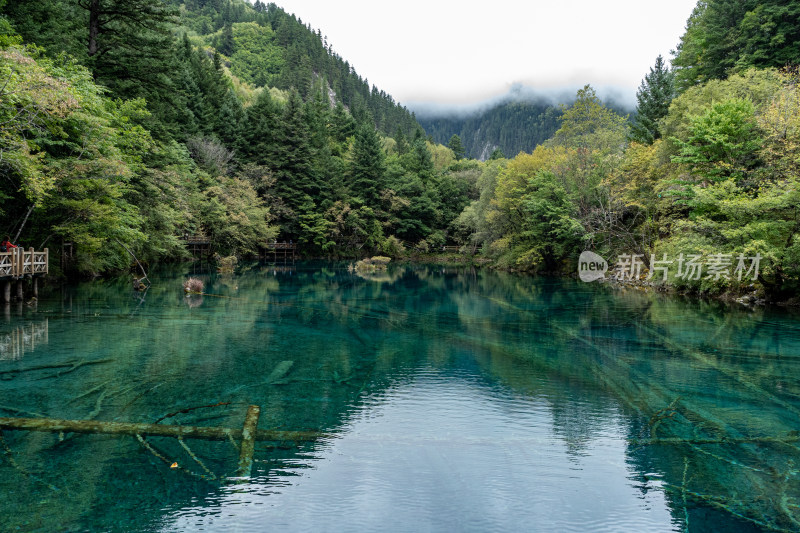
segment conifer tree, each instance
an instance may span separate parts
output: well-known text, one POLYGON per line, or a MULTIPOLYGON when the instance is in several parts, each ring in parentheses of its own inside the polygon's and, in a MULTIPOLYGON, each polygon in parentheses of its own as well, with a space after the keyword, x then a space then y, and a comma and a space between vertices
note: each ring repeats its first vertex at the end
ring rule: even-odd
POLYGON ((408 164, 408 170, 417 175, 425 185, 433 178, 435 171, 432 156, 427 146, 426 141, 421 135, 413 143, 407 158, 408 164))
POLYGON ((217 46, 217 50, 221 53, 229 57, 235 52, 235 44, 232 27, 232 24, 226 24, 223 28, 217 46))
POLYGON ((352 117, 340 102, 337 103, 333 110, 331 118, 331 135, 334 140, 339 143, 345 143, 348 137, 350 137, 355 132, 356 124, 352 117))
POLYGON ((277 141, 273 151, 273 155, 267 163, 272 170, 276 181, 277 190, 291 208, 297 210, 302 204, 306 195, 317 198, 320 191, 312 161, 312 155, 309 140, 309 129, 304 116, 302 100, 297 91, 292 91, 277 129, 277 141))
POLYGON ((218 113, 217 122, 215 130, 220 137, 228 146, 232 146, 236 143, 239 132, 241 130, 244 113, 241 103, 232 89, 229 89, 224 96, 218 113))
POLYGON ((162 0, 78 0, 77 5, 87 11, 87 63, 93 71, 95 79, 112 88, 118 96, 125 98, 144 96, 149 100, 156 98, 169 99, 172 94, 170 75, 174 67, 172 50, 174 42, 170 27, 175 21, 175 10, 162 0))
POLYGON ((448 148, 450 148, 454 153, 456 161, 463 159, 465 155, 465 150, 462 143, 461 138, 455 133, 450 139, 448 143, 448 148))
POLYGON ((264 90, 259 95, 254 104, 247 109, 246 116, 241 133, 237 152, 248 161, 263 166, 269 167, 278 141, 276 133, 279 120, 279 110, 268 90, 264 90))
POLYGON ((398 154, 402 156, 409 151, 409 144, 407 139, 405 135, 400 126, 398 126, 394 138, 397 144, 397 150, 398 154))
POLYGON ((672 64, 675 69, 677 91, 682 92, 692 86, 701 84, 713 79, 726 79, 730 74, 743 71, 751 67, 763 68, 770 67, 779 68, 800 63, 800 5, 796 2, 781 0, 701 0, 697 5, 687 23, 686 31, 679 42, 672 64))
POLYGON ((351 180, 350 187, 353 194, 361 198, 369 206, 377 205, 380 197, 380 191, 383 187, 383 182, 385 169, 383 152, 381 146, 380 139, 371 124, 364 123, 356 131, 354 139, 352 163, 350 169, 350 176, 351 180))
POLYGON ((631 127, 630 140, 649 145, 661 136, 659 129, 659 121, 666 116, 671 102, 675 95, 674 84, 674 75, 670 69, 665 66, 662 56, 660 55, 656 58, 655 68, 651 67, 649 72, 642 81, 637 93, 637 103, 636 116, 631 127))
POLYGON ((503 151, 498 147, 493 150, 489 158, 491 160, 496 160, 503 159, 506 157, 503 151))

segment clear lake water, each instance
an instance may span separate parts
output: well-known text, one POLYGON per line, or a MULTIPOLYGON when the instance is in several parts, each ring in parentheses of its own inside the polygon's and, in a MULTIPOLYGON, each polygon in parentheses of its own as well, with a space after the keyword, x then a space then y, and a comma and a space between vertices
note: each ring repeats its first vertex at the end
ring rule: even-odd
POLYGON ((240 442, 129 435, 38 432, 4 429, 0 441, 0 531, 234 532, 279 531, 498 531, 800 531, 800 313, 780 308, 749 308, 566 280, 516 275, 466 267, 395 265, 377 275, 357 275, 344 263, 299 263, 292 265, 246 264, 229 276, 206 271, 194 263, 151 272, 152 286, 145 294, 132 292, 129 277, 75 284, 42 295, 38 302, 9 304, 0 313, 0 416, 241 428, 249 405, 261 406, 258 429, 311 432, 310 441, 256 441, 251 476, 237 476, 240 442), (205 281, 204 295, 184 295, 181 283, 191 275, 205 281))

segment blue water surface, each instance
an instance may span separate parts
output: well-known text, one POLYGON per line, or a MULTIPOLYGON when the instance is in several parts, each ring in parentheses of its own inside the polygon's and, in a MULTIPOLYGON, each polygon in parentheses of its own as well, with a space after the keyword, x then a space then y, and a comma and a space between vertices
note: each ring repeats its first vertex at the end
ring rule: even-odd
POLYGON ((246 265, 232 275, 217 275, 194 265, 151 272, 152 287, 144 294, 132 292, 129 278, 90 282, 57 290, 35 302, 10 304, 0 316, 0 417, 65 419, 241 428, 249 405, 261 406, 259 430, 306 431, 310 440, 257 441, 250 476, 239 476, 240 441, 3 430, 0 446, 0 531, 800 531, 800 321, 793 311, 777 308, 748 308, 576 282, 454 267, 391 265, 387 272, 360 276, 344 263, 299 263, 295 265, 246 265), (205 281, 204 295, 184 295, 181 284, 191 275, 205 281))

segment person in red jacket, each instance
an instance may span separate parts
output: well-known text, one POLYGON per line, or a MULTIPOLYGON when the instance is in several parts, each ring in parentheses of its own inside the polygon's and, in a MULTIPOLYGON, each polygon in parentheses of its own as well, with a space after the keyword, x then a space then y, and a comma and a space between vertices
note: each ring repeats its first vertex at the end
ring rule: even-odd
POLYGON ((10 238, 7 234, 4 238, 4 239, 0 245, 0 252, 5 252, 17 247, 17 246, 10 242, 10 238))

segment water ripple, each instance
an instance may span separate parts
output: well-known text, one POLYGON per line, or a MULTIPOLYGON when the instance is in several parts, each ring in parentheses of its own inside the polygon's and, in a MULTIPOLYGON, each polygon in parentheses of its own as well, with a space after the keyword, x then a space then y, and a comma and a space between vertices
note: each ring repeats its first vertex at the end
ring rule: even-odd
POLYGON ((652 491, 643 495, 631 480, 624 456, 625 443, 618 413, 579 403, 566 406, 581 417, 556 423, 547 395, 525 396, 482 384, 476 376, 467 374, 453 376, 428 368, 398 378, 395 386, 365 398, 351 414, 339 437, 328 441, 316 454, 317 459, 300 465, 281 465, 282 483, 276 483, 276 471, 248 486, 238 486, 215 502, 218 512, 188 508, 175 512, 163 530, 252 531, 266 524, 283 531, 664 531, 671 518, 662 493, 652 491), (592 436, 581 451, 574 434, 592 436), (285 485, 287 472, 298 475, 285 485))

